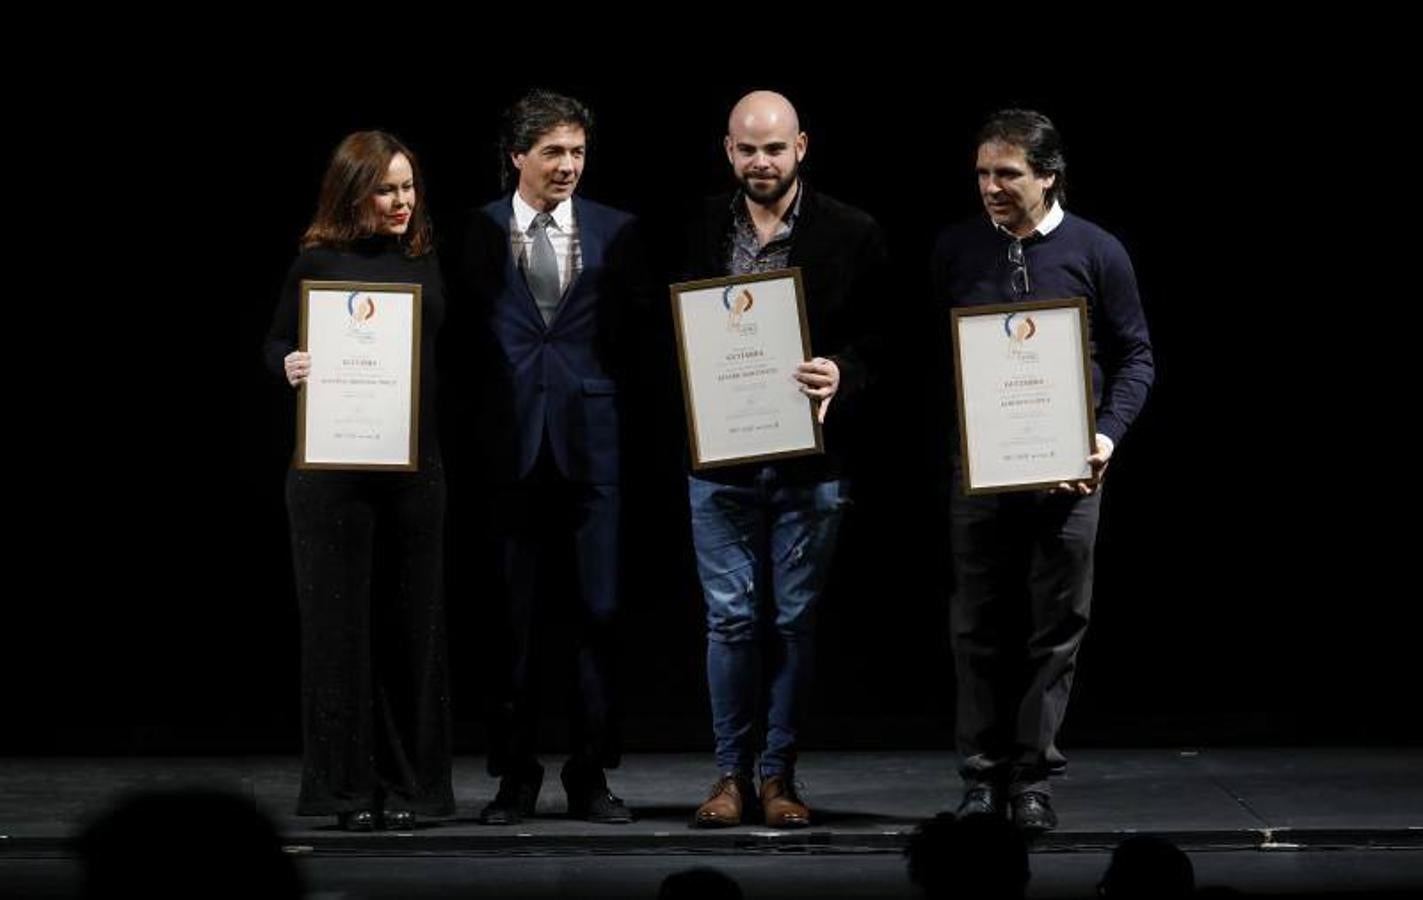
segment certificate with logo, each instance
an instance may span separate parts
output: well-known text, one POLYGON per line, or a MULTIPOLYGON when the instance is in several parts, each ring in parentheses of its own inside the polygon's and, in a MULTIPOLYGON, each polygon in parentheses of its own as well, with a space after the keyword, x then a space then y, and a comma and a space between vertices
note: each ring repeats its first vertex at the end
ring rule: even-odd
POLYGON ((967 493, 1038 489, 1091 478, 1087 457, 1093 452, 1095 429, 1085 300, 1077 299, 957 308, 951 310, 964 488, 967 493))
POLYGON ((812 403, 793 376, 798 365, 811 358, 800 269, 792 268, 751 275, 672 284, 671 292, 693 467, 699 469, 824 452, 822 436, 812 403))
POLYGON ((296 467, 312 469, 416 470, 418 457, 419 342, 421 307, 421 285, 409 284, 302 281, 300 315, 300 346, 312 357, 309 378, 298 395, 296 467))

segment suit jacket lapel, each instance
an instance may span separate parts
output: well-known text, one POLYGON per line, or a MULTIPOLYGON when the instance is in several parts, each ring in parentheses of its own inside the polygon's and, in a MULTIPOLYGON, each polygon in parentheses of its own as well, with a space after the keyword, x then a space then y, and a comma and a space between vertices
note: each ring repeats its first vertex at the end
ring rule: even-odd
POLYGON ((575 225, 578 230, 580 251, 580 270, 565 293, 565 301, 581 284, 585 273, 601 268, 605 239, 603 232, 603 223, 587 203, 575 196, 572 201, 574 205, 575 225))

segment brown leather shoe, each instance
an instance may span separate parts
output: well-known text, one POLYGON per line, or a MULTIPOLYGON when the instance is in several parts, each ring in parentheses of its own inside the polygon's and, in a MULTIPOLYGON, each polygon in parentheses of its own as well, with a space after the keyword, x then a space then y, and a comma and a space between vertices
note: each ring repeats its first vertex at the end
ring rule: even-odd
POLYGON ((797 795, 793 779, 781 776, 773 776, 762 780, 760 791, 760 801, 764 811, 766 826, 774 828, 796 828, 808 826, 810 821, 810 811, 797 795))
POLYGON ((693 819, 693 825, 697 827, 727 827, 742 824, 743 807, 754 795, 750 779, 745 776, 727 772, 715 782, 707 799, 697 810, 693 819))

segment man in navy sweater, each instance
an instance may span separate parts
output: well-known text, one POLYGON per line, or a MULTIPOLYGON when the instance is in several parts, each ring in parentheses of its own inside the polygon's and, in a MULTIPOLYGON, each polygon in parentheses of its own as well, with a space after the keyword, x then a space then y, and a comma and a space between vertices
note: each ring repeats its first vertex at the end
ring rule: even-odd
POLYGON ((1047 778, 1066 765, 1054 742, 1066 709, 1078 651, 1089 620, 1094 548, 1104 474, 1112 454, 1143 405, 1154 376, 1153 354, 1131 262, 1119 241, 1101 228, 1064 210, 1065 163, 1058 131, 1042 113, 1008 109, 992 115, 979 132, 976 167, 980 194, 987 214, 944 230, 931 257, 935 300, 942 308, 1083 297, 1087 301, 1097 431, 1091 481, 1044 491, 966 495, 963 489, 961 460, 955 459, 949 506, 955 589, 949 613, 958 687, 956 737, 965 789, 959 813, 1007 814, 1025 832, 1041 832, 1057 826, 1047 778))

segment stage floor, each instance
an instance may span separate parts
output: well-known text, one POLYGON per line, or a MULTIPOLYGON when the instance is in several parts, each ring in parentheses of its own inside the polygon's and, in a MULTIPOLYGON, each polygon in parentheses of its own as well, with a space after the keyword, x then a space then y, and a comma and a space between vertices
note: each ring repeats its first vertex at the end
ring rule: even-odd
MULTIPOLYGON (((77 876, 68 837, 125 791, 161 787, 226 787, 248 796, 272 817, 290 851, 299 857, 315 892, 324 896, 440 896, 444 891, 479 896, 654 896, 662 874, 707 863, 736 873, 751 896, 910 896, 898 852, 918 821, 955 806, 959 793, 952 756, 927 752, 805 753, 797 771, 815 820, 808 830, 777 832, 755 825, 712 831, 688 828, 686 821, 716 775, 708 756, 697 754, 632 754, 610 777, 611 786, 639 816, 630 826, 597 825, 566 819, 556 759, 550 759, 538 817, 513 828, 481 826, 476 815, 498 787, 478 758, 460 758, 456 766, 457 815, 407 833, 350 834, 336 829, 332 818, 299 818, 292 813, 300 770, 296 758, 9 758, 0 762, 0 886, 39 896, 62 896, 77 876)), ((1200 884, 1227 884, 1263 893, 1423 888, 1423 749, 1418 748, 1205 749, 1089 749, 1072 753, 1068 773, 1053 783, 1061 828, 1033 843, 1033 896, 1089 896, 1111 848, 1130 833, 1161 834, 1193 854, 1200 884)))

